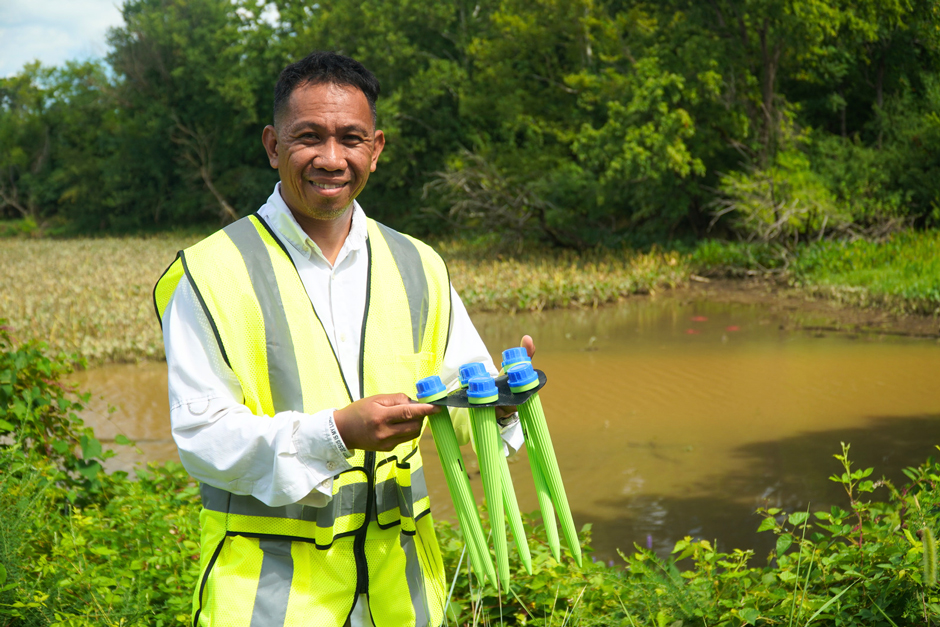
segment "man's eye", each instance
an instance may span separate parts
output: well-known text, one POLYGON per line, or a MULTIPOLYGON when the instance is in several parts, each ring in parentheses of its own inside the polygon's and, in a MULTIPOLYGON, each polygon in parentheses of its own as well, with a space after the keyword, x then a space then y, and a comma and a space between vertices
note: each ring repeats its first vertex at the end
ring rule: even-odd
POLYGON ((359 143, 363 141, 363 137, 356 135, 348 135, 344 137, 344 140, 349 143, 359 143))

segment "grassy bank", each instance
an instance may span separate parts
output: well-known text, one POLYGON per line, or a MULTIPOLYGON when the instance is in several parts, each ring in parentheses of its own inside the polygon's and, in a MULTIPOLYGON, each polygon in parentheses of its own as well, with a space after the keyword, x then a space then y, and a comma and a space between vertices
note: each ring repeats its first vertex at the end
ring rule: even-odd
MULTIPOLYGON (((468 575, 459 528, 438 524, 448 581, 457 580, 448 607, 448 625, 679 627, 689 625, 719 626, 764 625, 935 625, 940 623, 935 535, 940 531, 940 464, 933 460, 905 471, 911 482, 901 490, 875 477, 872 469, 853 469, 845 444, 832 463, 833 479, 846 490, 845 508, 805 512, 763 511, 759 530, 776 536, 775 549, 765 556, 745 550, 720 551, 706 540, 689 538, 679 541, 666 561, 639 547, 623 547, 622 561, 612 567, 590 561, 590 528, 581 530, 587 561, 581 570, 566 555, 560 564, 552 558, 537 518, 528 520, 527 534, 533 556, 532 576, 513 563, 512 594, 504 596, 468 575)), ((35 345, 18 346, 0 329, 0 579, 0 627, 168 626, 189 624, 191 593, 199 578, 198 489, 178 464, 152 465, 132 482, 125 473, 104 474, 100 463, 109 455, 91 433, 72 417, 83 401, 59 385, 68 368, 35 345)))
POLYGON ((940 231, 907 231, 895 233, 880 241, 824 241, 803 244, 795 252, 764 244, 725 243, 712 241, 700 242, 685 260, 696 273, 707 275, 742 276, 747 275, 768 277, 786 282, 810 295, 828 298, 852 306, 870 306, 884 308, 901 313, 931 315, 940 314, 940 231))
MULTIPOLYGON (((597 307, 630 295, 655 292, 687 283, 691 274, 741 276, 747 274, 783 281, 809 294, 834 299, 852 305, 884 307, 907 313, 935 315, 940 307, 940 231, 898 233, 881 242, 821 242, 804 245, 794 253, 766 245, 704 241, 687 251, 590 251, 582 254, 544 249, 508 251, 490 242, 443 241, 434 244, 448 262, 453 282, 470 311, 539 311, 561 307, 597 307)), ((45 240, 0 238, 0 313, 22 337, 43 338, 52 350, 79 354, 91 364, 163 358, 162 336, 154 318, 150 294, 153 284, 178 251, 196 241, 196 236, 166 236, 150 238, 45 240)))
MULTIPOLYGON (((22 338, 42 338, 52 350, 78 354, 92 364, 164 358, 162 336, 153 311, 151 292, 154 283, 179 250, 195 242, 197 238, 165 236, 156 238, 48 239, 0 239, 0 313, 22 338)), ((489 254, 490 249, 469 243, 447 242, 437 245, 449 264, 452 279, 470 311, 536 311, 558 307, 603 305, 628 295, 676 286, 684 281, 689 271, 680 253, 595 253, 578 257, 570 253, 555 254, 551 251, 499 257, 489 254)))

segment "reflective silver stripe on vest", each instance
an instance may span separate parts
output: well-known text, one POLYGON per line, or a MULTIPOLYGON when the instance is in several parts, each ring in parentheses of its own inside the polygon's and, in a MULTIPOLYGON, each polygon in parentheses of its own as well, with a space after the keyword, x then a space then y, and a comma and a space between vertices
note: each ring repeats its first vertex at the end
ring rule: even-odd
POLYGON ((415 547, 415 537, 401 533, 401 544, 406 560, 406 577, 410 593, 412 605, 415 613, 415 627, 426 627, 430 625, 429 609, 424 577, 415 547))
POLYGON ((428 496, 423 466, 411 473, 411 486, 399 486, 395 477, 376 484, 376 516, 380 515, 399 507, 401 517, 414 518, 414 503, 428 496))
POLYGON ((224 490, 202 483, 200 487, 203 507, 208 510, 237 515, 277 518, 315 522, 319 528, 332 528, 337 517, 353 514, 365 514, 368 488, 366 483, 359 482, 342 486, 329 504, 322 508, 293 504, 277 507, 270 507, 254 497, 245 495, 236 495, 224 490))
POLYGON ((403 281, 408 300, 411 316, 415 354, 421 351, 429 310, 429 291, 428 284, 420 254, 413 242, 403 235, 379 223, 375 223, 381 230, 397 266, 403 281))
POLYGON ((260 539, 259 545, 264 554, 251 618, 250 627, 276 627, 283 626, 285 622, 291 585, 294 571, 290 540, 260 539))
POLYGON ((303 411, 303 396, 299 372, 289 327, 268 249, 253 222, 245 217, 226 227, 224 231, 235 245, 244 261, 264 320, 269 383, 275 412, 288 410, 303 411))

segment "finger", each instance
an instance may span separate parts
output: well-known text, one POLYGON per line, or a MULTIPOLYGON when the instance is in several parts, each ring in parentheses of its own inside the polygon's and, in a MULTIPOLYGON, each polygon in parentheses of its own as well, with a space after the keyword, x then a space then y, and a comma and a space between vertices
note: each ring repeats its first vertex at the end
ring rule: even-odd
POLYGON ((535 352, 535 347, 533 339, 528 335, 523 335, 520 345, 525 348, 530 359, 534 356, 535 352))
POLYGON ((434 405, 415 403, 414 402, 408 405, 397 406, 389 409, 387 421, 390 424, 396 424, 405 423, 411 421, 416 421, 419 423, 426 416, 436 413, 439 408, 434 405))
POLYGON ((416 420, 387 425, 388 433, 384 439, 384 444, 392 448, 402 443, 411 441, 417 438, 421 433, 422 418, 416 420))
POLYGON ((395 407, 414 403, 415 402, 403 393, 395 393, 393 394, 383 394, 372 397, 377 404, 387 407, 395 407))
POLYGON ((437 413, 441 408, 435 405, 415 402, 417 401, 411 401, 408 405, 403 407, 403 415, 408 415, 412 417, 422 418, 437 413))

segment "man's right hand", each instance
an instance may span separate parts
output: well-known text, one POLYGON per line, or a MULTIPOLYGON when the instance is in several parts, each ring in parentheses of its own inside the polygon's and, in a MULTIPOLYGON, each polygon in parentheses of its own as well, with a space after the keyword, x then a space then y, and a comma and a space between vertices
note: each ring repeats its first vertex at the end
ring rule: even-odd
POLYGON ((434 405, 418 403, 409 399, 407 395, 399 393, 372 396, 364 398, 334 412, 334 421, 346 447, 351 450, 356 449, 371 451, 390 451, 399 444, 416 438, 420 435, 423 418, 442 409, 434 405))

